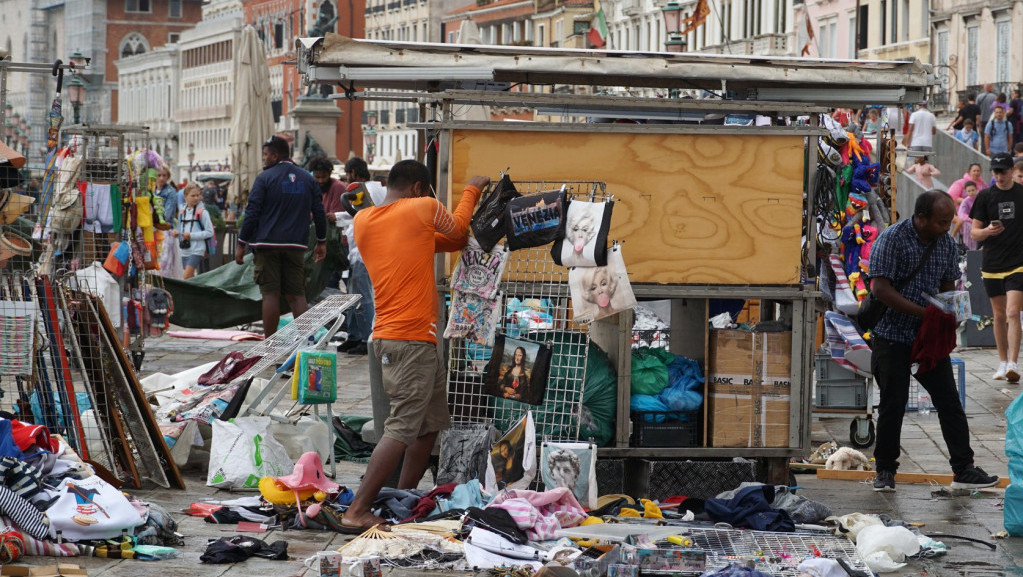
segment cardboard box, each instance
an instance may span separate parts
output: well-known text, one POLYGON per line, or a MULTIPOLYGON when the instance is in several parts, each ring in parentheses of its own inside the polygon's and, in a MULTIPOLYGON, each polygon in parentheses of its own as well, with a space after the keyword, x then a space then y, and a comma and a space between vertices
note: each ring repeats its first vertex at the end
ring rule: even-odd
POLYGON ((789 447, 790 394, 791 390, 791 332, 771 333, 754 333, 736 330, 712 330, 710 334, 708 369, 708 411, 710 447, 789 447))
POLYGON ((32 566, 20 565, 7 565, 0 567, 0 576, 7 577, 78 577, 87 575, 87 570, 79 565, 64 563, 53 565, 32 566))

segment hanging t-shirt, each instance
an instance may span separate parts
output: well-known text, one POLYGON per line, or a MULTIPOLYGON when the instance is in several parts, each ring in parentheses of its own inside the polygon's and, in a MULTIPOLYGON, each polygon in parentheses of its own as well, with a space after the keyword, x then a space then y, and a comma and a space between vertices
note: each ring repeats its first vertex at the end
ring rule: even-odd
POLYGON ((992 220, 1001 220, 1005 230, 999 235, 990 237, 983 242, 982 261, 982 273, 996 273, 1007 272, 1023 266, 1023 250, 1019 250, 1023 243, 1023 218, 1017 218, 1019 211, 1023 209, 1023 186, 1014 182, 1010 189, 1004 191, 995 186, 982 190, 976 197, 970 213, 971 218, 982 222, 983 226, 987 226, 992 220))
POLYGON ((103 267, 99 262, 94 262, 89 267, 77 270, 75 275, 81 286, 100 298, 113 326, 118 327, 121 322, 121 301, 120 288, 117 282, 103 267))
POLYGON ((84 212, 85 216, 85 230, 96 233, 115 233, 120 231, 121 215, 121 199, 118 185, 112 184, 89 183, 86 187, 84 212))

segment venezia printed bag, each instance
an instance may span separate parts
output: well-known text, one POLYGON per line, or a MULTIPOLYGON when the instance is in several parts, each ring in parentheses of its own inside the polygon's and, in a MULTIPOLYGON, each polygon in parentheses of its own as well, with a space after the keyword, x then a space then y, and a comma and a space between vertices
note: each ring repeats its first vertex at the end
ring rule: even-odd
POLYGON ((562 190, 517 198, 509 202, 506 210, 505 221, 507 237, 507 244, 510 250, 515 250, 546 245, 554 241, 560 228, 565 202, 565 194, 562 190))
POLYGON ((451 288, 464 293, 476 295, 488 299, 493 299, 497 296, 501 277, 507 260, 508 253, 504 249, 503 245, 499 245, 489 252, 482 250, 475 239, 470 238, 466 247, 462 252, 453 272, 451 282, 451 288))

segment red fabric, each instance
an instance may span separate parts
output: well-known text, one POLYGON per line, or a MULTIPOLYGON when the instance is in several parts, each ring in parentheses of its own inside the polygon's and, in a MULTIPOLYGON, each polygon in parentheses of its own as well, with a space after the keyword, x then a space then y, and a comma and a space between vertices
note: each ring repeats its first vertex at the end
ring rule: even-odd
POLYGON ((49 430, 45 426, 28 424, 15 420, 11 420, 12 428, 12 434, 15 442, 22 451, 26 451, 35 444, 41 449, 56 453, 59 449, 59 440, 51 438, 49 430))
POLYGON ((331 186, 327 193, 323 194, 322 199, 325 212, 330 213, 344 212, 341 202, 341 196, 345 191, 345 184, 338 180, 331 178, 331 186))
POLYGON ((934 369, 938 362, 948 357, 956 345, 956 333, 957 325, 954 315, 949 314, 934 306, 927 306, 925 313, 923 323, 912 348, 911 361, 918 364, 917 375, 924 374, 934 369))
POLYGON ((458 483, 448 483, 450 484, 440 485, 421 498, 413 509, 412 514, 409 518, 402 521, 403 523, 427 516, 437 507, 436 499, 449 497, 458 483))

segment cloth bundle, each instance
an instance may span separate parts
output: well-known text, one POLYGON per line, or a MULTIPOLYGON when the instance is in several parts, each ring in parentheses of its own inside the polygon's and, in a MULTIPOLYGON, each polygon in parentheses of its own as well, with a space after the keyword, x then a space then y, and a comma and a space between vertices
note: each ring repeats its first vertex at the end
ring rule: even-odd
POLYGON ((574 527, 587 518, 587 514, 580 505, 570 489, 563 487, 541 493, 527 490, 511 490, 500 493, 494 499, 490 506, 507 510, 518 527, 526 532, 527 537, 531 540, 541 541, 555 538, 555 533, 558 529, 574 527))

